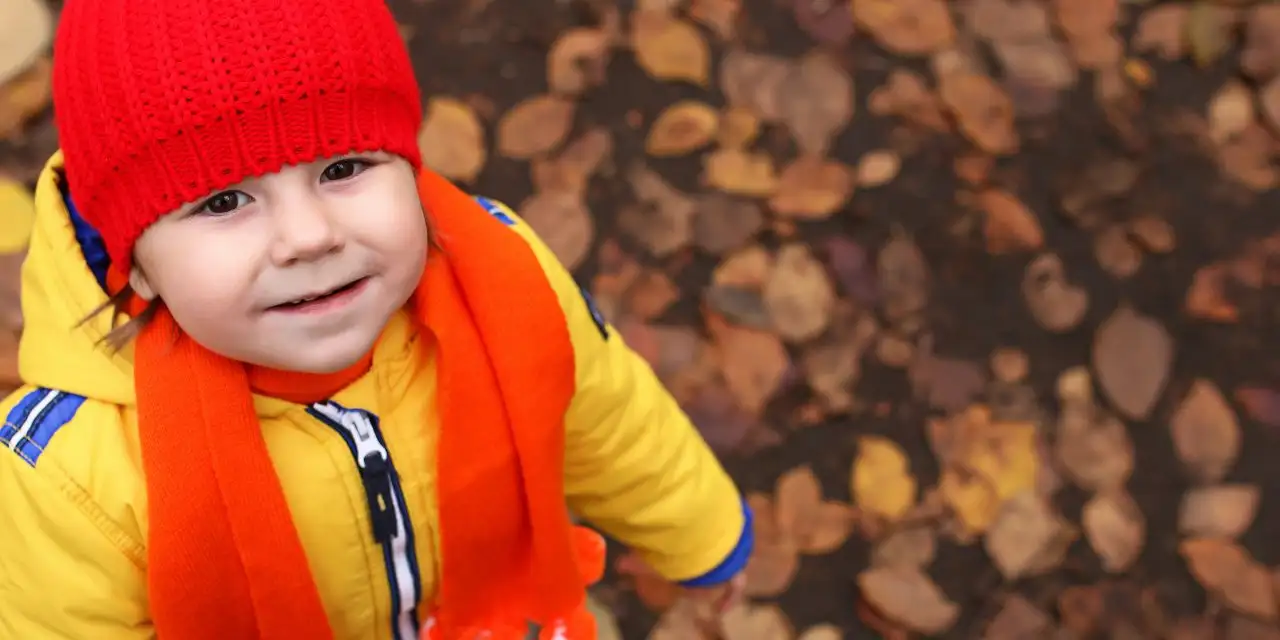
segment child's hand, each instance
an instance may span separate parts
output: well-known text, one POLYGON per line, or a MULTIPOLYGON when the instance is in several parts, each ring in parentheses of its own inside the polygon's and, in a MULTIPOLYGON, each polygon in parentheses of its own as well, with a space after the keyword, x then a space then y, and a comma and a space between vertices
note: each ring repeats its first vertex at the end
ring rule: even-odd
POLYGON ((730 609, 742 600, 746 584, 745 573, 740 572, 727 582, 708 587, 694 587, 686 588, 685 592, 695 605, 697 616, 701 622, 716 622, 730 609))

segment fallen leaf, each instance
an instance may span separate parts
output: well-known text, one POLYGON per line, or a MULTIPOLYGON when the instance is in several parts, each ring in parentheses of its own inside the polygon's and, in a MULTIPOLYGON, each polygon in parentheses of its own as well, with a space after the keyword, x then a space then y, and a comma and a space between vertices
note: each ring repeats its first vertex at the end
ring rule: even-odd
POLYGON ((763 287, 774 267, 774 256, 761 245, 752 245, 738 250, 726 257, 712 273, 712 284, 723 286, 736 286, 759 289, 763 287))
POLYGON ((497 126, 497 147, 500 154, 515 159, 529 159, 549 152, 564 141, 570 130, 575 114, 575 103, 557 96, 544 94, 530 97, 517 104, 501 118, 497 126))
POLYGON ((942 76, 938 81, 938 91, 940 100, 953 114, 962 133, 982 151, 995 155, 1005 155, 1017 152, 1020 145, 1019 137, 1014 125, 1014 110, 1010 100, 997 84, 985 75, 961 71, 942 76))
POLYGON ((823 623, 808 628, 799 636, 798 640, 843 640, 843 634, 839 627, 828 623, 823 623))
POLYGON ((1155 253, 1168 253, 1174 249, 1176 242, 1174 229, 1166 220, 1152 215, 1142 215, 1130 221, 1128 230, 1136 242, 1141 245, 1143 249, 1155 253))
POLYGON ((878 284, 870 258, 865 248, 857 242, 843 236, 834 236, 826 240, 825 247, 829 266, 842 290, 851 296, 859 306, 873 306, 879 297, 878 284))
POLYGON ((1105 271, 1118 278, 1127 278, 1136 273, 1142 264, 1142 253, 1139 247, 1131 241, 1126 229, 1119 225, 1112 225, 1105 228, 1096 235, 1094 241, 1094 252, 1099 263, 1105 271))
POLYGON ((49 107, 52 99, 52 62, 49 57, 37 59, 29 68, 0 86, 0 139, 12 138, 18 134, 22 125, 49 107))
POLYGON ((745 594, 754 597, 773 597, 783 592, 789 587, 799 568, 799 555, 793 539, 783 531, 776 519, 773 504, 767 496, 751 495, 747 499, 755 516, 753 533, 756 542, 744 571, 746 578, 745 594))
POLYGON ((781 119, 791 132, 802 155, 821 156, 826 154, 835 136, 848 125, 855 111, 853 79, 846 70, 828 55, 817 52, 807 55, 792 67, 777 87, 779 94, 776 99, 781 119))
POLYGON ((619 215, 619 226, 632 237, 639 241, 653 255, 659 257, 670 255, 691 243, 693 238, 693 221, 696 211, 696 203, 692 198, 672 187, 655 172, 642 166, 637 166, 627 173, 627 179, 640 202, 636 206, 625 208, 619 215))
POLYGON ((1133 445, 1123 423, 1113 416, 1101 414, 1090 403, 1084 407, 1064 406, 1058 424, 1055 454, 1061 468, 1076 485, 1088 491, 1103 491, 1122 487, 1131 476, 1135 462, 1133 445))
POLYGON ((743 247, 764 227, 765 217, 761 207, 755 202, 716 192, 709 192, 696 196, 695 201, 695 215, 693 223, 693 242, 709 254, 718 255, 743 247))
POLYGON ((1235 610, 1271 622, 1277 620, 1277 602, 1270 572, 1236 544, 1219 538, 1196 538, 1183 541, 1179 547, 1179 552, 1186 560, 1190 571, 1207 591, 1214 592, 1235 610))
POLYGON ((855 505, 864 511, 883 518, 891 522, 899 519, 907 513, 915 503, 917 484, 910 472, 906 455, 895 442, 879 436, 864 436, 858 439, 858 453, 854 463, 852 477, 852 493, 855 505))
POLYGON ((853 521, 852 514, 846 506, 836 502, 825 501, 817 478, 808 466, 801 466, 784 473, 776 483, 775 518, 781 534, 795 540, 797 548, 803 552, 817 554, 828 553, 843 544, 851 531, 853 521))
POLYGON ((781 96, 778 87, 792 73, 792 62, 779 57, 735 48, 725 54, 719 67, 721 89, 729 106, 749 111, 765 122, 778 121, 782 116, 782 110, 778 101, 781 96))
POLYGON ((708 84, 710 71, 710 51, 707 43, 698 29, 690 22, 664 14, 650 12, 633 14, 632 46, 638 65, 655 80, 675 82, 687 82, 703 88, 708 84))
POLYGON ((1234 413, 1214 383, 1204 379, 1197 379, 1170 419, 1170 426, 1177 455, 1195 478, 1203 483, 1220 482, 1234 464, 1240 452, 1242 435, 1234 413))
POLYGON ((1214 142, 1220 144, 1243 133, 1255 119, 1255 112, 1252 93, 1239 79, 1231 79, 1210 99, 1208 110, 1209 133, 1214 142))
POLYGON ((790 640, 794 637, 790 623, 781 609, 775 605, 762 605, 740 604, 726 612, 720 620, 720 626, 724 638, 738 640, 790 640))
POLYGON ((1043 233, 1034 213, 1012 194, 998 189, 987 189, 978 194, 977 199, 980 206, 985 212, 984 231, 989 252, 996 255, 1013 252, 1036 250, 1042 247, 1044 242, 1043 233))
POLYGON ((851 409, 854 403, 853 388, 859 378, 862 369, 861 358, 877 329, 873 318, 864 315, 851 330, 840 332, 809 346, 804 352, 802 364, 809 387, 828 410, 842 412, 851 409))
POLYGON ((874 546, 872 550, 871 562, 874 567, 906 567, 916 569, 923 569, 933 561, 937 545, 936 535, 932 528, 917 526, 897 531, 874 546))
POLYGON ((721 323, 713 333, 720 352, 721 371, 726 383, 742 408, 753 415, 759 415, 772 397, 781 387, 789 370, 790 362, 787 352, 778 336, 764 331, 721 323))
POLYGON ((1057 333, 1064 333, 1078 326, 1088 308, 1088 296, 1084 289, 1072 284, 1067 280, 1061 259, 1053 254, 1041 254, 1027 265, 1022 283, 1022 292, 1033 317, 1044 328, 1057 333))
POLYGON ((52 39, 55 23, 49 8, 46 4, 37 0, 8 0, 3 11, 3 27, 0 27, 0 42, 4 43, 0 50, 0 85, 3 85, 23 73, 46 50, 52 39))
POLYGON ((857 581, 860 591, 867 601, 884 615, 900 624, 918 632, 933 635, 941 634, 952 627, 959 616, 960 608, 948 599, 929 577, 917 568, 898 566, 872 567, 859 573, 857 581))
POLYGON ((1048 504, 1033 491, 1028 490, 1020 493, 1005 501, 997 518, 988 531, 984 543, 987 553, 1006 580, 1013 581, 1030 574, 1043 567, 1046 557, 1052 556, 1060 545, 1065 526, 1061 517, 1053 512, 1048 504))
POLYGON ((766 154, 729 148, 721 148, 704 156, 704 179, 707 184, 728 193, 751 197, 768 197, 778 190, 778 180, 771 158, 766 154))
POLYGON ((1276 74, 1280 67, 1280 41, 1276 37, 1280 32, 1280 6, 1268 3, 1254 5, 1244 22, 1244 49, 1241 54, 1240 66, 1245 75, 1255 80, 1264 82, 1276 74))
POLYGON ((547 80, 550 90, 554 93, 569 96, 576 96, 593 86, 599 85, 604 81, 609 52, 610 36, 604 29, 592 27, 575 27, 566 30, 556 39, 547 55, 547 80))
POLYGON ((1003 382, 1013 383, 1022 381, 1027 375, 1029 368, 1029 362, 1027 354, 1022 350, 1011 347, 1000 347, 993 351, 990 358, 990 367, 995 378, 1003 382))
POLYGON ((991 620, 983 636, 984 640, 1028 640, 1035 638, 1050 636, 1049 632, 1054 625, 1051 617, 1041 609, 1032 604, 1020 595, 1013 595, 1005 600, 1000 612, 991 620))
POLYGON ((836 300, 835 290, 823 266, 804 245, 790 244, 781 248, 775 257, 774 268, 763 290, 765 304, 768 309, 775 328, 782 338, 791 342, 802 342, 818 337, 830 324, 836 300))
POLYGON ((624 577, 640 600, 650 611, 665 612, 671 609, 677 602, 681 593, 679 585, 663 578, 634 551, 628 551, 616 560, 615 569, 620 576, 624 577))
POLYGON ((927 303, 930 287, 929 271, 922 252, 913 239, 904 233, 894 233, 881 249, 877 257, 876 269, 879 285, 880 297, 886 316, 893 321, 899 321, 923 310, 927 303))
POLYGON ((885 48, 895 53, 907 55, 924 55, 949 48, 956 40, 956 31, 947 4, 942 0, 852 0, 852 13, 857 24, 885 48))
POLYGON ((736 27, 742 7, 742 0, 693 0, 689 8, 689 16, 709 28, 722 40, 732 40, 736 32, 736 27))
POLYGON ((779 178, 777 189, 769 203, 770 209, 783 216, 804 219, 826 219, 846 204, 854 189, 853 171, 839 162, 811 156, 801 156, 784 168, 779 178))
POLYGON ((1184 497, 1179 511, 1178 526, 1179 532, 1192 537, 1202 537, 1237 538, 1247 530, 1254 520, 1260 499, 1260 489, 1253 485, 1236 484, 1232 485, 1218 485, 1192 488, 1184 497))
POLYGON ((858 164, 856 172, 856 183, 862 187, 869 188, 883 185, 893 180, 899 173, 902 159, 894 152, 890 150, 872 150, 863 155, 858 164))
POLYGON ((1153 52, 1161 58, 1170 61, 1182 58, 1186 52, 1186 25, 1189 14, 1189 5, 1184 4, 1165 3, 1142 11, 1138 19, 1137 29, 1132 41, 1135 53, 1153 52))
POLYGON ((1136 560, 1142 549, 1146 535, 1146 521, 1142 512, 1129 494, 1122 490, 1111 490, 1094 496, 1085 505, 1082 512, 1082 524, 1085 535, 1091 546, 1101 559, 1104 570, 1113 573, 1125 572, 1136 560))
POLYGON ((33 226, 36 212, 34 197, 23 185, 0 176, 0 217, 4 222, 0 226, 0 254, 10 254, 24 251, 28 244, 33 226))
POLYGON ((670 105, 659 114, 653 123, 645 140, 645 149, 648 154, 657 157, 665 157, 685 155, 710 144, 715 137, 719 124, 720 117, 718 111, 702 102, 691 100, 683 100, 670 105))
POLYGON ((1225 288, 1229 273, 1227 265, 1220 263, 1213 263, 1200 268, 1194 274, 1184 302, 1184 307, 1188 315, 1194 318, 1218 323, 1233 323, 1239 320, 1239 309, 1227 299, 1225 288))
POLYGON ((1268 427, 1280 428, 1280 392, 1273 389, 1259 388, 1241 388, 1236 391, 1235 396, 1244 408, 1249 417, 1268 427))
POLYGON ((738 149, 746 149, 758 136, 761 124, 759 116, 747 108, 739 106, 731 106, 726 109, 720 118, 720 126, 717 133, 717 142, 722 147, 738 149))
POLYGON ((449 179, 466 182, 473 182, 482 170, 487 158, 487 152, 483 126, 473 110, 466 103, 452 98, 438 97, 429 101, 426 117, 418 136, 418 144, 424 164, 449 179))
POLYGON ((613 149, 613 138, 609 131, 602 127, 593 127, 571 142, 555 158, 534 158, 531 164, 531 175, 536 191, 565 191, 577 193, 584 193, 590 179, 611 156, 613 149))
POLYGON ((643 272, 626 291, 626 310, 640 320, 651 320, 660 315, 680 298, 680 291, 677 285, 663 272, 651 269, 643 272))
POLYGON ((1234 9, 1227 7, 1221 7, 1205 1, 1198 1, 1190 4, 1189 13, 1185 21, 1187 42, 1191 56, 1200 67, 1205 67, 1214 63, 1230 48, 1236 19, 1234 9))
POLYGON ((1168 381, 1172 366, 1174 345, 1167 331, 1158 321, 1137 312, 1129 306, 1121 306, 1101 325, 1095 335, 1092 350, 1093 367, 1102 391, 1121 414, 1135 420, 1144 420, 1149 417, 1168 381))
POLYGON ((541 192, 533 195, 521 204, 518 210, 520 217, 529 224, 563 264, 571 270, 577 267, 588 254, 594 235, 594 224, 585 204, 577 194, 561 192, 541 192))
POLYGON ((1098 632, 1102 626, 1107 604, 1106 600, 1107 596, 1100 585, 1075 585, 1064 588, 1058 598, 1058 606, 1063 628, 1072 632, 1078 637, 1087 637, 1098 632))

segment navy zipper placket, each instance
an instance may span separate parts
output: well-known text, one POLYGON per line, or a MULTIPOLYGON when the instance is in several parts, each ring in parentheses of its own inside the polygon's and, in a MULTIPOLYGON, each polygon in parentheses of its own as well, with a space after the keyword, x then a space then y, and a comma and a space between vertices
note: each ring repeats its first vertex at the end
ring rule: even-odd
POLYGON ((367 411, 346 408, 330 401, 313 404, 307 408, 307 413, 335 431, 346 442, 357 466, 369 511, 373 538, 382 546, 391 595, 393 635, 398 640, 414 640, 418 633, 417 602, 421 594, 421 581, 407 505, 395 468, 381 433, 377 416, 367 411), (405 607, 403 603, 410 598, 411 606, 405 607))

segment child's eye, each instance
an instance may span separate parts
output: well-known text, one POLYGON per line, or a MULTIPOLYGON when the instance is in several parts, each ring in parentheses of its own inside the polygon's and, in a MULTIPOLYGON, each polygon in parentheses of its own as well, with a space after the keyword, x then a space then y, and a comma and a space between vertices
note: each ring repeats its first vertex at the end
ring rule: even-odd
POLYGON ((226 215, 249 203, 249 196, 239 191, 226 191, 214 195, 208 199, 193 212, 197 214, 226 215))
POLYGON ((324 169, 321 179, 322 182, 331 181, 338 181, 348 179, 362 172, 370 166, 369 162, 358 159, 346 159, 335 162, 324 169))

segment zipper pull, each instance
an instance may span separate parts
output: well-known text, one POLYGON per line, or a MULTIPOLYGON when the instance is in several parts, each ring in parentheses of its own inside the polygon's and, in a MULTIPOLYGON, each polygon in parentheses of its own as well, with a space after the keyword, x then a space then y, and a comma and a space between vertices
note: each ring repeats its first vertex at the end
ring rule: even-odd
POLYGON ((370 452, 365 457, 360 469, 360 473, 368 504, 374 537, 380 543, 389 542, 395 535, 397 527, 397 519, 394 509, 391 487, 390 471, 387 458, 379 452, 370 452))

